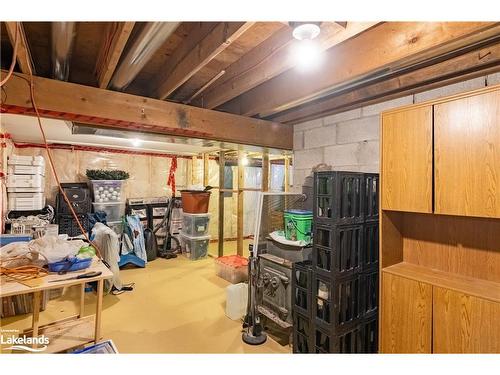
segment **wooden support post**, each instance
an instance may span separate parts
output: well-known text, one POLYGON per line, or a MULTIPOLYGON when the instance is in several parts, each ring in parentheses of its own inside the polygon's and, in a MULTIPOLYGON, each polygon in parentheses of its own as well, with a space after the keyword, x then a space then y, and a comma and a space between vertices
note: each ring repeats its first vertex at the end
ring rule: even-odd
POLYGON ((290 179, 290 158, 289 156, 285 156, 284 162, 285 160, 284 169, 284 191, 287 192, 289 191, 290 179))
POLYGON ((85 290, 85 283, 81 283, 83 284, 80 284, 80 311, 78 317, 78 318, 82 318, 84 315, 84 308, 85 290))
POLYGON ((220 257, 224 255, 223 248, 224 250, 224 192, 223 190, 225 182, 225 156, 224 151, 220 151, 219 154, 219 211, 218 215, 219 219, 218 238, 218 256, 220 257))
POLYGON ((269 155, 268 151, 264 151, 262 155, 262 191, 264 192, 269 191, 269 184, 270 168, 270 164, 269 155))
POLYGON ((203 184, 205 187, 209 185, 209 155, 210 154, 206 153, 204 154, 203 155, 203 184))
MULTIPOLYGON (((39 325, 39 319, 41 300, 43 291, 33 292, 33 303, 32 324, 32 337, 34 338, 38 337, 39 325)), ((32 346, 33 348, 37 348, 37 345, 35 341, 32 346)))
POLYGON ((97 343, 101 338, 101 319, 102 311, 103 293, 104 281, 105 280, 101 279, 97 281, 97 295, 96 308, 95 325, 95 329, 94 342, 97 343))
POLYGON ((244 190, 243 192, 244 184, 244 170, 243 159, 245 155, 242 151, 238 151, 238 180, 237 213, 237 254, 241 256, 243 255, 243 242, 244 232, 243 234, 244 227, 244 223, 243 219, 244 213, 244 190))
POLYGON ((197 156, 192 156, 191 171, 191 183, 192 185, 196 185, 197 181, 197 156))

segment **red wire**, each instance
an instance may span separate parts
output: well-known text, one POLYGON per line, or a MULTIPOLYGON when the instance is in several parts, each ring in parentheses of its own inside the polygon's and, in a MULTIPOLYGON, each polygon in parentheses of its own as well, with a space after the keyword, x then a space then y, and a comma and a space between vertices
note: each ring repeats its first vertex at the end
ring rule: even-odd
MULTIPOLYGON (((34 81, 33 76, 31 65, 29 59, 27 59, 27 66, 28 66, 30 81, 29 79, 30 93, 30 97, 33 108, 35 111, 37 119, 44 143, 53 175, 57 183, 60 192, 68 206, 70 210, 72 215, 76 221, 79 228, 81 232, 89 243, 94 247, 99 258, 103 258, 99 248, 96 244, 91 241, 81 223, 70 201, 61 185, 55 166, 52 155, 41 121, 41 117, 38 110, 35 99, 34 81)), ((21 37, 25 43, 24 35, 21 35, 21 37)))

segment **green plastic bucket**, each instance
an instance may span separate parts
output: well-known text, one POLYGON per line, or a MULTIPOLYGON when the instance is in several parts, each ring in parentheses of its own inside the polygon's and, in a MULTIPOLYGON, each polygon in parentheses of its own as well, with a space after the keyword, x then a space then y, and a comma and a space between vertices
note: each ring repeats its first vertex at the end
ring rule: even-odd
POLYGON ((311 242, 311 230, 313 214, 311 211, 301 210, 288 210, 284 212, 284 221, 285 237, 287 240, 298 241, 304 241, 308 244, 312 243, 311 242))

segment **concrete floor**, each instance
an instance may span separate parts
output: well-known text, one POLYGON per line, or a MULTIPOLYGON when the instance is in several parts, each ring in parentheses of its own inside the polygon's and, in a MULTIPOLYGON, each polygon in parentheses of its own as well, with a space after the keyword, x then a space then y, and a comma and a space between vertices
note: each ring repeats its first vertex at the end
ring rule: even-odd
MULTIPOLYGON (((159 259, 149 263, 145 269, 131 269, 120 272, 123 283, 135 282, 135 290, 118 296, 108 295, 104 297, 102 328, 104 338, 113 340, 120 353, 290 353, 289 346, 282 346, 270 339, 262 346, 248 346, 241 341, 241 323, 231 320, 225 316, 225 288, 229 283, 215 275, 213 257, 193 262, 181 256, 171 260, 159 259)), ((76 314, 78 307, 78 288, 69 288, 61 298, 49 302, 46 310, 41 313, 41 324, 76 314)), ((24 329, 30 326, 30 314, 1 320, 2 329, 24 329)), ((86 314, 91 314, 95 307, 95 294, 86 293, 86 314)), ((236 244, 228 242, 225 246, 225 253, 232 254, 236 244)), ((217 243, 212 243, 210 253, 216 253, 217 243)))

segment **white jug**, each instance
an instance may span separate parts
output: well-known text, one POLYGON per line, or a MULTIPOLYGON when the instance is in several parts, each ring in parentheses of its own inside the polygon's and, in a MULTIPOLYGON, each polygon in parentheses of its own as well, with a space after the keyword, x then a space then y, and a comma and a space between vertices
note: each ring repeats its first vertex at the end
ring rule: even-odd
POLYGON ((240 283, 238 284, 231 285, 226 288, 226 316, 233 320, 239 320, 245 315, 246 311, 248 296, 248 285, 245 283, 240 283))

